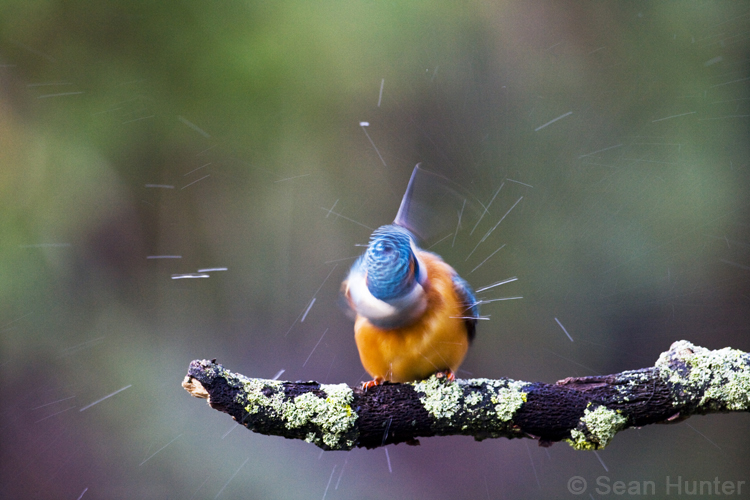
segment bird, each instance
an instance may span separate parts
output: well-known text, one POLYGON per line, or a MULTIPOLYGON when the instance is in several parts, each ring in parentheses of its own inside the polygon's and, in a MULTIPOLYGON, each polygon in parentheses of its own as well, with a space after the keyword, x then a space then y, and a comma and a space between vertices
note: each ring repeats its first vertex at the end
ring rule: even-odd
POLYGON ((434 374, 452 381, 474 338, 479 310, 471 286, 448 264, 437 254, 421 249, 407 217, 416 175, 420 168, 418 163, 414 169, 394 222, 380 227, 372 233, 366 251, 355 261, 342 285, 342 294, 355 317, 354 336, 362 365, 373 379, 362 384, 366 389, 388 382, 407 382, 425 379, 434 374))

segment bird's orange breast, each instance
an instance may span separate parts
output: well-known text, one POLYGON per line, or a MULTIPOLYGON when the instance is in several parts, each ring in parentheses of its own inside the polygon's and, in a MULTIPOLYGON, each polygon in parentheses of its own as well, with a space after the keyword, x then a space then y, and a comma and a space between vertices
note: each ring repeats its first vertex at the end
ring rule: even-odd
POLYGON ((403 382, 423 379, 438 371, 450 370, 455 372, 463 361, 469 346, 469 340, 465 321, 466 311, 454 288, 453 278, 455 271, 438 256, 423 251, 420 255, 427 269, 428 282, 424 286, 427 297, 427 308, 423 316, 414 323, 405 327, 390 329, 384 329, 377 327, 364 317, 358 315, 355 322, 355 339, 363 366, 373 378, 395 382, 403 382))

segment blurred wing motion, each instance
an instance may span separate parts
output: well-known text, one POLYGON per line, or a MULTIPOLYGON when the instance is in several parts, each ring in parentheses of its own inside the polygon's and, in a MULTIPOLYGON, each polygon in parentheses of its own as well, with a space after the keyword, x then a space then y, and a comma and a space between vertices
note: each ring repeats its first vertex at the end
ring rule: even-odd
POLYGON ((478 220, 484 209, 480 202, 472 195, 452 181, 441 175, 424 169, 418 163, 414 168, 397 214, 393 224, 406 228, 421 241, 427 243, 432 243, 458 230, 459 226, 466 227, 478 220))
POLYGON ((441 373, 452 379, 464 358, 474 336, 478 307, 469 284, 437 255, 418 248, 414 231, 414 204, 412 199, 421 169, 416 165, 394 224, 383 226, 373 232, 366 252, 355 262, 342 286, 342 292, 355 316, 355 338, 363 366, 374 379, 365 386, 375 385, 383 381, 402 382, 423 379, 434 373, 441 373))
POLYGON ((407 188, 403 197, 397 214, 394 220, 394 224, 405 228, 418 235, 418 231, 411 227, 408 216, 410 210, 413 194, 416 176, 420 169, 419 167, 420 163, 417 163, 412 172, 407 188))

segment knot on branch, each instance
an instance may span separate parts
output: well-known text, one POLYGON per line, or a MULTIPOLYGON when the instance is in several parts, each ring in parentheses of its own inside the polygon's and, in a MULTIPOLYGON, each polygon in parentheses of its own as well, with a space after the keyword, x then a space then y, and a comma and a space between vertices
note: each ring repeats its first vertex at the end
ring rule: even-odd
POLYGON ((746 353, 729 347, 712 351, 684 340, 671 344, 669 351, 661 354, 656 364, 662 378, 669 386, 676 406, 686 406, 694 413, 701 413, 746 410, 750 404, 750 356, 746 353))

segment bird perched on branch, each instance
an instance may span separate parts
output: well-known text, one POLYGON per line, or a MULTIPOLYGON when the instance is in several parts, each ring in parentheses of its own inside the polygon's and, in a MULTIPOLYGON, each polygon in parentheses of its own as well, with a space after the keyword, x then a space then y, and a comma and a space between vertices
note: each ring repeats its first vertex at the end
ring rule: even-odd
POLYGON ((403 382, 424 379, 435 373, 453 380, 455 372, 461 364, 474 337, 478 307, 470 286, 438 255, 421 249, 417 246, 415 234, 410 228, 407 218, 415 177, 420 168, 418 163, 413 172, 394 223, 380 227, 372 233, 367 250, 353 265, 342 287, 343 294, 355 315, 355 338, 362 364, 373 380, 364 384, 366 389, 386 381, 403 382))

